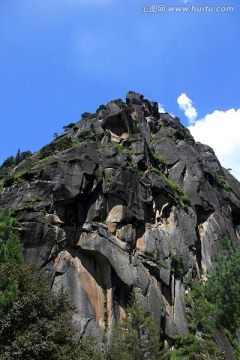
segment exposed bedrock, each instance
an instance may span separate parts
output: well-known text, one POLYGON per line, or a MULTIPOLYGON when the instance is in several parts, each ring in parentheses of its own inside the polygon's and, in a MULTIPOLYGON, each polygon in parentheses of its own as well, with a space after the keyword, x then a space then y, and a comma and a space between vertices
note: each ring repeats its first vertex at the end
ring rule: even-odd
POLYGON ((188 333, 188 325, 184 301, 184 279, 189 278, 205 280, 207 274, 213 267, 212 256, 218 252, 225 236, 239 242, 240 232, 240 183, 221 165, 210 147, 195 142, 188 130, 182 126, 178 119, 166 113, 159 114, 157 103, 148 101, 140 94, 128 92, 125 103, 117 100, 99 108, 96 114, 89 114, 74 126, 26 161, 14 168, 5 183, 1 206, 13 208, 20 227, 26 260, 37 264, 49 272, 54 291, 62 287, 67 290, 74 307, 73 322, 80 325, 82 335, 96 335, 100 342, 104 334, 109 338, 114 325, 124 316, 130 293, 133 289, 146 310, 151 312, 163 330, 166 339, 170 341, 177 333, 183 335, 188 333))

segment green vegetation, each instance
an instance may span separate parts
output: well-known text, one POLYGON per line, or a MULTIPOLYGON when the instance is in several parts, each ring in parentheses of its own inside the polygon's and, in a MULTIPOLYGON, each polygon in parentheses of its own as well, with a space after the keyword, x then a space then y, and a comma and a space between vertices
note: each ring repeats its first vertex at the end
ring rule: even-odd
POLYGON ((172 137, 166 136, 162 137, 165 139, 163 140, 170 142, 171 144, 175 144, 175 142, 172 137))
POLYGON ((13 214, 16 215, 20 212, 24 211, 29 212, 37 212, 38 210, 35 205, 31 203, 28 203, 24 205, 13 210, 13 214))
POLYGON ((20 207, 16 208, 12 211, 13 215, 15 215, 20 212, 23 211, 31 212, 35 212, 39 211, 36 206, 35 204, 41 200, 39 196, 35 195, 24 205, 20 207))
POLYGON ((171 257, 171 267, 173 271, 176 278, 181 278, 184 274, 184 270, 182 256, 180 256, 176 254, 172 254, 171 257))
POLYGON ((146 255, 150 257, 153 257, 155 253, 155 250, 146 249, 144 252, 145 254, 146 255))
POLYGON ((63 126, 64 131, 68 131, 69 130, 75 126, 75 123, 71 123, 65 126, 63 126))
MULTIPOLYGON (((116 328, 110 345, 105 355, 94 349, 94 339, 85 339, 78 342, 73 340, 77 330, 71 326, 71 307, 67 299, 67 295, 62 291, 55 293, 51 291, 48 277, 32 266, 24 263, 21 243, 18 235, 14 229, 14 221, 9 210, 1 211, 0 213, 0 237, 1 241, 0 252, 0 359, 5 360, 45 359, 56 360, 66 359, 97 360, 144 359, 147 355, 148 359, 158 359, 160 334, 158 325, 149 314, 145 313, 143 308, 137 301, 133 294, 130 299, 130 305, 126 308, 127 316, 116 328)), ((32 202, 39 201, 35 197, 32 202)))
MULTIPOLYGON (((103 358, 93 347, 94 341, 90 339, 78 342, 74 341, 74 337, 78 329, 73 328, 71 324, 71 307, 67 299, 67 295, 62 290, 57 293, 52 292, 47 275, 38 271, 32 266, 25 263, 23 258, 21 242, 14 226, 15 222, 9 210, 0 210, 0 217, 0 326, 0 360, 12 360, 17 359, 21 360, 44 359, 57 360, 64 359, 99 360, 103 358)), ((36 197, 33 201, 37 201, 36 197)))
POLYGON ((15 166, 17 165, 24 160, 28 158, 32 155, 30 151, 21 152, 20 149, 19 149, 15 157, 15 158, 12 156, 8 157, 3 163, 1 167, 1 168, 5 168, 13 165, 15 166))
POLYGON ((144 359, 146 355, 150 359, 156 359, 159 353, 159 343, 160 335, 157 324, 150 315, 146 314, 133 295, 131 299, 131 304, 126 308, 127 316, 116 328, 108 351, 104 356, 94 349, 94 340, 89 339, 73 341, 77 330, 71 326, 71 307, 67 299, 67 295, 62 291, 55 293, 51 291, 48 277, 32 266, 24 263, 21 243, 18 236, 13 227, 14 220, 9 211, 0 211, 0 234, 2 243, 0 249, 0 358, 4 360, 47 359, 53 360, 68 359, 94 360, 144 359))
POLYGON ((216 345, 213 340, 209 339, 200 339, 196 338, 196 336, 192 334, 189 334, 181 337, 177 335, 174 340, 175 340, 174 351, 166 351, 166 355, 165 355, 164 359, 175 360, 185 360, 189 359, 194 360, 212 359, 217 360, 226 360, 225 356, 218 350, 216 345))
POLYGON ((133 130, 135 134, 141 134, 142 133, 140 128, 139 128, 137 124, 133 124, 133 130))
POLYGON ((113 103, 117 104, 120 108, 121 109, 126 109, 127 107, 126 103, 120 98, 118 99, 116 99, 112 101, 113 103))
POLYGON ((158 155, 154 153, 152 153, 152 155, 156 162, 160 164, 160 165, 164 165, 166 161, 165 157, 164 156, 158 155))
POLYGON ((128 170, 135 173, 136 174, 140 176, 142 176, 144 173, 144 171, 139 170, 137 166, 137 165, 126 163, 123 167, 128 170))
POLYGON ((155 254, 155 250, 146 249, 144 252, 144 253, 148 260, 149 260, 159 267, 162 268, 168 269, 167 268, 164 264, 162 260, 157 258, 155 254))
POLYGON ((200 165, 203 165, 204 164, 204 160, 201 156, 197 156, 197 159, 200 165))
MULTIPOLYGON (((47 359, 120 360, 167 359, 171 360, 202 359, 208 359, 224 360, 224 356, 217 348, 213 338, 213 330, 223 327, 234 347, 238 358, 240 357, 240 350, 234 336, 235 331, 239 326, 240 318, 240 244, 234 244, 228 239, 224 239, 222 252, 217 255, 214 259, 216 266, 205 285, 198 285, 191 280, 184 283, 188 292, 185 298, 188 310, 190 334, 181 337, 177 335, 174 340, 174 349, 170 348, 163 349, 158 323, 144 309, 138 302, 134 293, 131 294, 129 304, 126 309, 126 316, 115 328, 111 342, 105 354, 101 354, 94 349, 94 340, 88 339, 77 342, 73 340, 77 330, 71 326, 71 307, 64 292, 55 293, 51 291, 48 276, 24 262, 21 243, 17 231, 17 225, 9 210, 0 209, 0 358, 4 360, 47 359), (198 337, 195 336, 198 331, 198 337)), ((182 257, 176 254, 171 254, 171 267, 176 277, 181 278, 183 274, 183 268, 182 257)), ((144 253, 150 260, 154 261, 155 251, 147 248, 144 253)), ((28 204, 34 204, 40 200, 37 195, 30 200, 28 204)))
POLYGON ((120 153, 121 152, 125 154, 130 156, 133 155, 133 152, 126 147, 123 147, 125 146, 121 143, 116 142, 112 142, 113 146, 117 153, 120 153))
POLYGON ((144 309, 141 304, 139 304, 134 293, 131 293, 129 304, 126 309, 126 316, 119 325, 116 326, 107 354, 107 359, 112 360, 141 360, 145 359, 154 360, 160 358, 160 333, 158 324, 151 315, 145 313, 144 309))
POLYGON ((63 151, 73 146, 73 143, 70 137, 65 136, 65 137, 62 138, 58 140, 52 142, 44 146, 40 151, 39 155, 39 159, 43 159, 47 157, 52 156, 54 153, 63 151))
POLYGON ((17 172, 11 176, 6 176, 3 181, 4 187, 7 187, 12 185, 12 184, 31 180, 34 176, 34 172, 26 169, 24 170, 20 170, 22 171, 17 172))
POLYGON ((94 118, 96 114, 94 114, 89 112, 85 112, 81 114, 81 116, 82 120, 86 120, 92 118, 94 118))
POLYGON ((127 149, 122 145, 122 144, 117 142, 113 142, 113 146, 116 151, 118 152, 122 152, 127 149))
POLYGON ((208 301, 209 302, 215 305, 215 321, 217 326, 223 326, 233 333, 239 325, 240 321, 240 244, 234 244, 229 238, 224 238, 222 243, 223 251, 213 259, 217 262, 216 270, 211 275, 205 287, 205 295, 208 301))
POLYGON ((130 143, 132 143, 137 141, 139 140, 135 137, 131 136, 126 140, 130 143))
POLYGON ((213 176, 217 184, 221 187, 227 191, 228 191, 232 190, 232 186, 229 184, 227 182, 223 177, 217 176, 215 173, 214 176, 213 176))
POLYGON ((184 191, 179 184, 175 183, 173 180, 166 178, 165 174, 164 177, 170 187, 173 192, 175 198, 177 202, 181 203, 186 206, 191 206, 191 202, 189 198, 185 192, 184 191))
POLYGON ((86 131, 82 131, 78 136, 79 142, 83 142, 91 139, 92 138, 92 134, 90 130, 84 130, 86 131))
POLYGON ((34 175, 34 173, 28 170, 24 170, 20 171, 14 174, 13 179, 14 177, 14 183, 23 181, 27 181, 32 179, 34 175))
POLYGON ((78 136, 78 138, 79 142, 77 143, 87 142, 85 141, 89 142, 93 142, 96 141, 101 140, 101 136, 103 135, 96 133, 95 133, 91 130, 86 130, 82 131, 78 136))
POLYGON ((59 137, 59 134, 56 132, 53 133, 53 138, 56 139, 59 137))
POLYGON ((152 136, 150 140, 150 142, 154 145, 157 143, 158 139, 154 136, 152 136))
MULTIPOLYGON (((134 153, 130 150, 124 147, 122 151, 122 152, 125 156, 124 162, 122 166, 122 168, 126 169, 132 172, 133 172, 138 175, 141 176, 144 174, 144 171, 139 169, 137 164, 133 162, 133 157, 134 153)), ((116 147, 118 153, 120 149, 120 148, 121 147, 116 147)))
POLYGON ((106 185, 107 188, 110 189, 113 182, 114 177, 116 172, 117 171, 113 168, 111 171, 111 172, 107 180, 107 184, 106 185))
POLYGON ((223 246, 222 251, 214 259, 216 263, 216 268, 209 276, 209 278, 205 285, 197 285, 191 280, 185 284, 191 292, 186 297, 186 303, 190 310, 189 323, 192 334, 198 331, 202 333, 202 337, 206 339, 212 339, 214 329, 223 328, 225 331, 235 350, 237 358, 240 358, 240 348, 234 339, 234 334, 240 323, 240 245, 234 243, 226 237, 222 242, 223 246))
POLYGON ((133 110, 132 108, 128 107, 126 103, 121 99, 119 98, 120 99, 116 99, 112 101, 114 103, 119 106, 119 107, 127 116, 131 116, 131 114, 133 110))
POLYGON ((189 205, 191 204, 190 200, 184 191, 181 187, 181 186, 176 183, 172 180, 171 179, 167 179, 167 181, 174 194, 175 197, 178 202, 182 202, 183 204, 191 206, 189 205))
POLYGON ((41 200, 40 196, 36 195, 34 195, 34 197, 33 195, 29 201, 31 203, 35 203, 41 201, 41 200))
POLYGON ((180 203, 184 209, 184 210, 188 211, 188 207, 191 206, 191 202, 189 198, 180 185, 179 185, 172 180, 167 178, 165 174, 161 171, 158 169, 154 167, 152 167, 151 170, 155 173, 159 175, 166 181, 173 193, 175 200, 176 198, 177 203, 180 203))
POLYGON ((15 157, 13 156, 8 157, 2 164, 0 167, 0 179, 2 179, 7 176, 10 170, 19 164, 24 160, 30 158, 31 154, 32 155, 30 151, 21 152, 19 149, 15 157))
POLYGON ((133 160, 132 158, 133 152, 126 147, 123 146, 123 144, 115 142, 112 143, 114 148, 118 154, 121 153, 125 155, 125 164, 124 162, 123 168, 125 168, 129 170, 138 174, 142 174, 142 171, 139 171, 139 170, 136 164, 133 164, 133 160))
POLYGON ((99 106, 96 111, 97 112, 101 110, 106 110, 107 106, 106 108, 106 105, 103 105, 103 104, 99 106))
POLYGON ((76 157, 74 157, 68 160, 67 161, 68 164, 74 164, 82 160, 80 159, 82 158, 76 157))
MULTIPOLYGON (((215 269, 209 274, 209 278, 205 285, 198 284, 191 279, 185 281, 185 287, 189 291, 185 297, 185 302, 187 309, 190 334, 181 337, 177 335, 174 340, 174 350, 169 349, 165 349, 162 353, 161 359, 171 360, 204 359, 226 360, 226 356, 218 349, 214 340, 214 331, 222 327, 233 346, 237 358, 240 359, 240 347, 235 338, 235 332, 240 323, 240 245, 234 243, 226 237, 223 241, 223 250, 214 259, 216 263, 215 269)), ((174 254, 171 257, 172 267, 176 270, 181 273, 182 269, 182 258, 174 254)))
POLYGON ((164 175, 160 170, 154 167, 152 167, 151 170, 155 173, 163 177, 164 175))

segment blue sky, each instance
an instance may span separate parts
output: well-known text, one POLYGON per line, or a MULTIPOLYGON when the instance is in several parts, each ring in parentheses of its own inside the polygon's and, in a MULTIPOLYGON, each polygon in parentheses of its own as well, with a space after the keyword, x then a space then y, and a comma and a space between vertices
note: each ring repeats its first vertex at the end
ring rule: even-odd
MULTIPOLYGON (((226 134, 223 126, 239 126, 240 120, 240 65, 239 35, 240 31, 240 0, 184 0, 143 1, 109 0, 0 0, 0 116, 1 122, 0 145, 0 164, 6 157, 16 154, 18 149, 35 151, 52 140, 54 132, 61 133, 63 125, 80 120, 80 114, 86 111, 94 112, 98 106, 116 98, 124 98, 127 91, 132 90, 142 93, 147 99, 157 101, 162 104, 165 110, 179 117, 186 127, 190 124, 195 137, 221 150, 222 145, 221 135, 226 134), (167 6, 234 6, 234 12, 169 12, 167 6), (197 115, 193 120, 184 114, 184 106, 176 100, 185 93, 190 105, 196 109, 197 115), (143 5, 164 4, 166 8, 165 12, 150 13, 141 11, 143 5), (218 123, 218 115, 222 118, 220 135, 218 123), (214 137, 217 145, 210 143, 214 137)), ((236 146, 226 155, 220 155, 223 165, 232 168, 235 175, 240 179, 240 135, 239 140, 235 138, 236 146)), ((228 142, 232 144, 232 136, 237 134, 233 127, 228 135, 228 142)))

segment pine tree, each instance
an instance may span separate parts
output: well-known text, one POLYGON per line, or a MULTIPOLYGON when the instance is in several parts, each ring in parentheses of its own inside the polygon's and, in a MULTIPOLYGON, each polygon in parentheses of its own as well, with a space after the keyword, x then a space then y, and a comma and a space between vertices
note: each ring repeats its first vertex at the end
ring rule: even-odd
POLYGON ((157 323, 150 314, 146 313, 143 306, 138 301, 135 294, 131 292, 129 303, 126 309, 126 316, 119 325, 117 325, 113 333, 112 339, 108 351, 107 358, 113 360, 117 359, 119 360, 123 359, 125 360, 146 359, 153 360, 159 358, 160 354, 160 331, 157 323))
POLYGON ((79 329, 74 329, 71 324, 72 310, 67 298, 67 294, 62 291, 58 293, 52 292, 47 275, 43 272, 39 272, 35 267, 25 263, 23 258, 22 247, 19 237, 12 226, 14 221, 9 211, 0 211, 0 232, 1 236, 0 259, 0 360, 11 360, 15 359, 22 360, 58 360, 66 359, 97 360, 101 359, 101 355, 92 347, 92 342, 88 340, 78 343, 74 341, 74 337, 79 329))

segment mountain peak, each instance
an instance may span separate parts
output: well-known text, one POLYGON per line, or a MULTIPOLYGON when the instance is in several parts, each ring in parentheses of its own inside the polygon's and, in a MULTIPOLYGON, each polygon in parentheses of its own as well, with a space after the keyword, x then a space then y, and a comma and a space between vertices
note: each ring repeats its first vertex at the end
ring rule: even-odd
POLYGON ((178 119, 166 113, 158 113, 158 103, 147 100, 140 94, 130 90, 126 96, 126 103, 119 99, 100 106, 95 114, 84 113, 80 122, 65 127, 65 132, 39 151, 12 168, 4 178, 4 190, 0 205, 13 209, 21 231, 26 261, 35 263, 49 271, 54 289, 66 288, 75 306, 74 320, 81 325, 82 333, 93 335, 100 339, 105 332, 110 339, 113 327, 123 316, 130 292, 134 289, 139 301, 155 316, 170 344, 176 333, 183 335, 189 333, 189 328, 184 300, 184 279, 206 280, 207 272, 213 268, 212 257, 220 250, 220 240, 227 235, 236 242, 240 236, 240 187, 236 179, 222 167, 211 148, 195 142, 188 129, 183 126, 178 119), (175 269, 174 257, 179 260, 179 272, 175 269))

